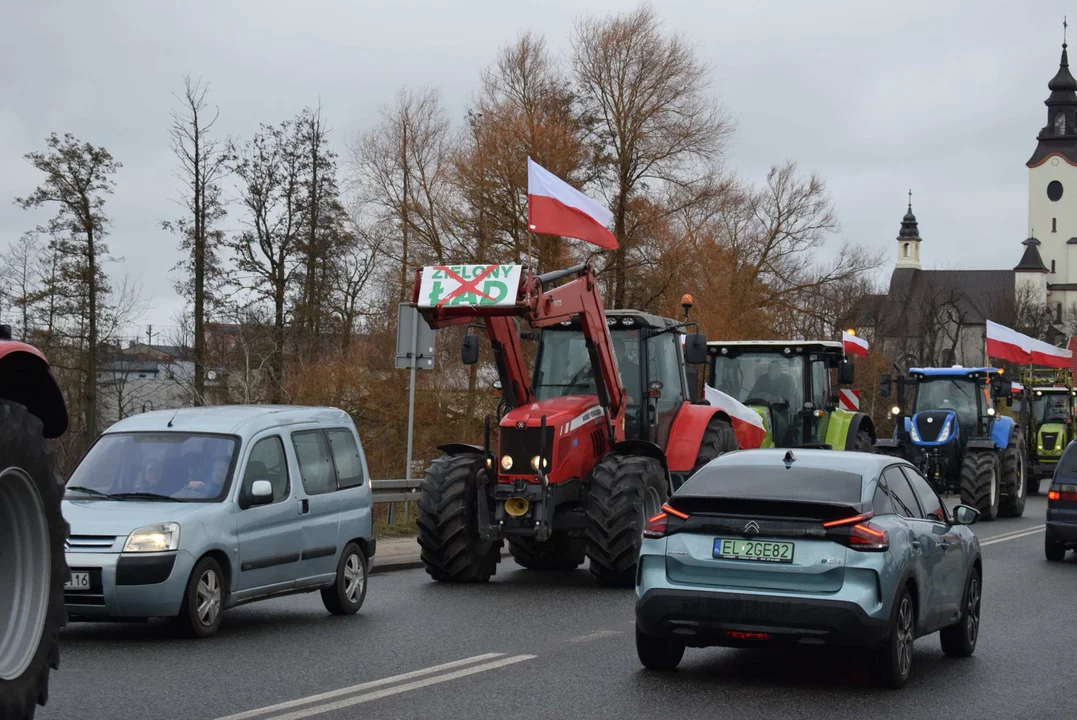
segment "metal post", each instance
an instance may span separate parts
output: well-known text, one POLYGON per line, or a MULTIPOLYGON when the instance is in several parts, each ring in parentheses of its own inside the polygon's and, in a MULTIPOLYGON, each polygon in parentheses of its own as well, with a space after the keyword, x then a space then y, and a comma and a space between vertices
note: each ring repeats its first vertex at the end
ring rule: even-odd
MULTIPOLYGON (((421 316, 417 311, 413 323, 411 354, 408 430, 406 461, 405 480, 410 482, 411 474, 413 439, 414 411, 416 376, 418 363, 417 352, 418 328, 421 316)), ((404 524, 408 523, 409 513, 409 506, 405 501, 403 513, 404 524)))

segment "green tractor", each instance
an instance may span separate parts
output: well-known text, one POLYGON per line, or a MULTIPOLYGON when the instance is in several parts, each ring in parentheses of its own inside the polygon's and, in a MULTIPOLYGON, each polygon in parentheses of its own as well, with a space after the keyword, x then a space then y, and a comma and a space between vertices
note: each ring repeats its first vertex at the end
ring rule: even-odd
MULTIPOLYGON (((854 366, 846 358, 840 341, 716 341, 708 343, 707 384, 711 390, 731 397, 749 407, 762 417, 766 433, 762 448, 818 448, 872 453, 877 432, 869 415, 854 409, 843 408, 837 385, 850 385, 854 380, 854 366)), ((856 392, 846 392, 845 398, 856 398, 856 392)))
POLYGON ((1028 492, 1037 493, 1042 479, 1051 477, 1067 445, 1077 437, 1077 416, 1075 412, 1075 393, 1072 375, 1069 370, 1024 370, 1021 375, 1021 390, 1013 396, 1012 408, 1015 413, 1028 414, 1027 455, 1029 461, 1028 474, 1028 492))

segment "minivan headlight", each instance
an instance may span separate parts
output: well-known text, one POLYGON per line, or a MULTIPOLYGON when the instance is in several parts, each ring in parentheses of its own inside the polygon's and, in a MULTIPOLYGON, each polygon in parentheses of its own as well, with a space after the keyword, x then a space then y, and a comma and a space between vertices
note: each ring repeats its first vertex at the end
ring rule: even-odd
POLYGON ((129 535, 122 552, 156 552, 173 551, 178 549, 180 534, 180 526, 173 522, 169 522, 146 526, 135 530, 129 535))

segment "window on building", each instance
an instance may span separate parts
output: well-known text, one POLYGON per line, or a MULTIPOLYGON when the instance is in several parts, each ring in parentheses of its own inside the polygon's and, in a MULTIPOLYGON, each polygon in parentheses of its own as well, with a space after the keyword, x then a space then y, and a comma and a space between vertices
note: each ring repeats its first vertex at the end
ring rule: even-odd
POLYGON ((1055 273, 1056 271, 1056 266, 1055 264, 1056 262, 1053 258, 1051 261, 1051 273, 1055 273))
POLYGON ((910 253, 910 243, 905 243, 904 246, 904 257, 908 258, 910 253))
POLYGON ((1050 232, 1054 233, 1057 232, 1057 218, 1052 218, 1052 231, 1050 232))

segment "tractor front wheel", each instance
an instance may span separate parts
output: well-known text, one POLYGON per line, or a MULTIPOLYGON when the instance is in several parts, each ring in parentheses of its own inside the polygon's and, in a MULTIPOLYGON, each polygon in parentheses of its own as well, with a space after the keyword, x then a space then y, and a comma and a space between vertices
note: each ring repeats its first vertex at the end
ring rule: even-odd
POLYGON ((486 582, 493 576, 500 558, 500 543, 481 540, 478 533, 477 512, 477 474, 482 465, 482 456, 468 453, 459 455, 438 457, 427 469, 421 485, 421 495, 418 502, 419 514, 417 520, 420 556, 428 574, 436 581, 460 583, 486 582))
POLYGON ((48 697, 50 671, 59 668, 59 632, 68 620, 64 604, 64 588, 69 576, 64 550, 69 528, 61 513, 63 484, 55 472, 52 445, 43 436, 42 422, 21 405, 0 400, 0 717, 21 720, 33 717, 36 705, 45 705, 48 697))
POLYGON ((691 475, 695 473, 717 457, 727 452, 736 451, 739 447, 735 432, 730 422, 722 418, 716 417, 709 422, 705 430, 691 475))
POLYGON ((1005 496, 1001 498, 999 508, 999 515, 1005 517, 1021 517, 1024 511, 1028 487, 1024 437, 1019 430, 1013 433, 1010 443, 1002 453, 1000 487, 1005 496))
POLYGON ((556 534, 543 543, 532 538, 509 538, 509 549, 515 561, 524 568, 537 571, 571 571, 579 567, 585 561, 586 539, 581 537, 574 537, 563 534, 556 534))
POLYGON ((874 453, 874 444, 870 434, 864 430, 859 430, 857 433, 855 443, 855 452, 874 453))
POLYGON ((590 569, 599 584, 609 587, 633 587, 642 538, 643 526, 647 518, 657 513, 669 496, 668 485, 661 464, 652 457, 614 453, 609 453, 592 468, 585 506, 587 521, 587 553, 590 569))
POLYGON ((984 520, 993 520, 997 518, 1000 504, 999 482, 1000 476, 1000 465, 998 456, 992 452, 966 452, 963 459, 960 474, 961 485, 960 489, 961 503, 977 508, 984 520))

